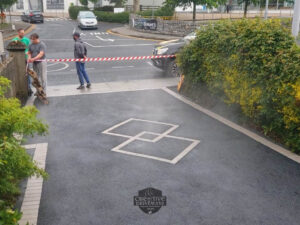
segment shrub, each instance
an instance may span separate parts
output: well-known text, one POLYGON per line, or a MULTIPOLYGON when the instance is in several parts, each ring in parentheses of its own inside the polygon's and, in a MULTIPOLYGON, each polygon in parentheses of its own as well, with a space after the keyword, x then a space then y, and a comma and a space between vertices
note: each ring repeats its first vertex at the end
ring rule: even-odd
POLYGON ((90 10, 86 7, 82 6, 75 6, 71 4, 68 10, 70 18, 73 19, 77 19, 77 18, 79 11, 90 10))
POLYGON ((94 11, 95 15, 97 16, 97 20, 100 21, 108 22, 123 23, 128 23, 129 21, 129 14, 128 12, 116 13, 106 12, 98 11, 94 11))
POLYGON ((19 183, 21 180, 34 175, 46 177, 46 173, 42 170, 38 168, 26 151, 20 144, 20 141, 16 139, 15 134, 25 135, 44 134, 47 130, 47 126, 37 119, 38 110, 34 107, 21 107, 20 100, 13 98, 8 99, 4 97, 6 90, 9 85, 10 81, 5 78, 0 76, 0 224, 16 224, 22 215, 18 212, 13 210, 13 206, 16 198, 19 193, 19 183))
POLYGON ((112 12, 114 12, 114 7, 112 6, 105 6, 101 7, 98 7, 93 10, 97 11, 112 12))
POLYGON ((182 68, 185 78, 193 82, 204 82, 212 92, 219 94, 224 94, 226 102, 230 104, 239 104, 244 114, 250 118, 263 129, 265 133, 277 138, 283 142, 295 152, 300 153, 300 108, 297 104, 297 98, 296 98, 300 80, 300 48, 296 44, 288 29, 281 25, 281 20, 265 20, 256 19, 252 20, 222 21, 201 29, 197 32, 197 38, 188 45, 183 50, 179 55, 178 60, 182 68))

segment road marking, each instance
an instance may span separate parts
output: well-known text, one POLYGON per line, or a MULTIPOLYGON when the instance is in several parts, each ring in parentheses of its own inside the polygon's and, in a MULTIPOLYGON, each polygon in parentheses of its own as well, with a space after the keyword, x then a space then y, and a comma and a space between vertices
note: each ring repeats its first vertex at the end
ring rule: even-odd
POLYGON ((294 161, 298 163, 300 163, 300 156, 276 144, 257 134, 221 116, 193 102, 173 91, 163 86, 162 90, 163 90, 174 97, 183 102, 187 104, 201 112, 222 123, 243 134, 260 143, 281 154, 294 161))
POLYGON ((143 46, 152 46, 155 44, 138 44, 122 45, 110 45, 96 46, 91 44, 87 42, 83 42, 86 44, 90 46, 91 47, 100 48, 104 48, 119 47, 128 47, 143 46))
POLYGON ((114 40, 112 39, 104 39, 99 36, 97 36, 95 37, 102 41, 109 41, 114 42, 114 40))
MULTIPOLYGON (((69 64, 64 62, 59 62, 60 65, 60 63, 65 65, 64 66, 64 67, 54 70, 47 70, 47 72, 56 72, 64 70, 68 68, 69 66, 69 64)), ((53 64, 50 64, 51 67, 53 64)))
POLYGON ((156 121, 145 120, 141 119, 131 118, 118 124, 102 132, 104 134, 116 136, 121 136, 129 139, 110 150, 112 151, 121 153, 134 156, 152 159, 173 164, 175 164, 185 156, 201 142, 198 140, 182 137, 168 135, 180 126, 178 125, 167 123, 156 121), (176 156, 172 159, 168 159, 160 157, 152 156, 152 155, 136 153, 129 150, 123 150, 122 148, 131 143, 135 141, 143 141, 154 143, 153 144, 164 138, 168 138, 187 141, 191 143, 176 156), (161 133, 151 132, 147 131, 143 131, 133 136, 121 134, 113 132, 113 130, 133 121, 138 121, 155 124, 166 126, 169 126, 170 128, 161 133), (158 137, 153 139, 149 139, 141 138, 144 134, 151 134, 158 137))
MULTIPOLYGON (((87 68, 85 69, 86 71, 90 70, 94 70, 96 68, 87 68)), ((77 71, 77 69, 71 69, 70 71, 75 72, 73 71, 77 71)))
POLYGON ((51 64, 47 64, 47 68, 48 67, 58 64, 60 62, 55 62, 51 64))
MULTIPOLYGON (((28 179, 27 183, 27 187, 25 191, 24 197, 21 208, 22 216, 22 217, 18 224, 23 225, 27 224, 36 225, 37 223, 38 216, 41 197, 42 191, 43 182, 43 178, 34 176, 28 179)), ((27 145, 23 146, 24 148, 29 149, 35 149, 34 153, 33 160, 37 163, 38 167, 45 170, 47 152, 48 148, 48 143, 39 143, 37 144, 31 145, 27 145)))
POLYGON ((111 68, 116 69, 130 68, 134 68, 136 66, 114 66, 111 68))

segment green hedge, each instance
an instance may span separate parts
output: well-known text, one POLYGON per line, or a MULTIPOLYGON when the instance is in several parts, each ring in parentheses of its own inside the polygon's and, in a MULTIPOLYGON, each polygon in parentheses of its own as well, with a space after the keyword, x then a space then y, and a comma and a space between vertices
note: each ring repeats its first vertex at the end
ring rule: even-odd
POLYGON ((128 12, 116 13, 106 12, 98 11, 94 11, 95 15, 97 16, 97 20, 100 21, 108 22, 123 23, 128 23, 129 21, 129 14, 128 12))
POLYGON ((71 4, 71 5, 68 10, 70 18, 73 19, 77 19, 77 18, 79 11, 83 11, 90 10, 86 7, 80 6, 75 6, 71 4))
POLYGON ((246 116, 250 118, 269 135, 288 146, 292 151, 300 153, 300 109, 299 105, 300 91, 300 48, 296 44, 288 29, 282 25, 280 20, 266 20, 254 19, 252 20, 221 21, 208 26, 199 30, 197 34, 197 38, 189 45, 185 47, 179 55, 178 61, 187 80, 193 82, 204 82, 213 93, 224 95, 225 101, 230 104, 236 104, 240 105, 243 112, 246 116))

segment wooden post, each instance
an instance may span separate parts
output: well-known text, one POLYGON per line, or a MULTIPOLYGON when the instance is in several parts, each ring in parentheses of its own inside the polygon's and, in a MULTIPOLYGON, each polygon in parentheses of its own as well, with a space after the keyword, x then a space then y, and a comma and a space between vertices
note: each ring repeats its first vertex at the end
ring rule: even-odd
POLYGON ((14 42, 10 42, 6 49, 9 51, 9 54, 11 58, 12 56, 15 63, 16 69, 16 74, 14 74, 15 78, 16 96, 20 99, 26 99, 28 96, 28 79, 26 75, 26 66, 25 51, 26 47, 23 43, 12 41, 14 42))

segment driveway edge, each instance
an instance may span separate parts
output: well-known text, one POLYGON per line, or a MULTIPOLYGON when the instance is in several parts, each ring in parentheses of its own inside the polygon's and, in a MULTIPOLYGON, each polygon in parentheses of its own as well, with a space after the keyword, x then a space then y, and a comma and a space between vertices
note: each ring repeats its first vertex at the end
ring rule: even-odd
POLYGON ((204 108, 183 96, 165 87, 162 90, 176 98, 181 101, 187 104, 201 112, 233 129, 241 133, 262 144, 266 146, 284 156, 300 164, 300 156, 276 144, 257 134, 233 122, 209 110, 204 108))

